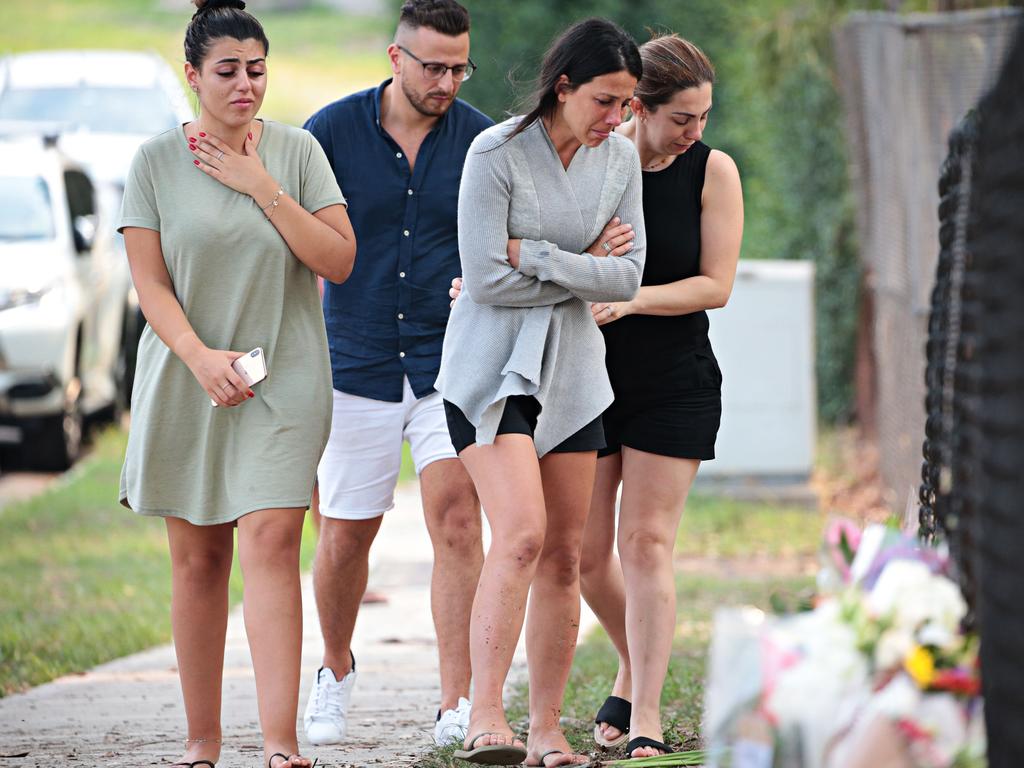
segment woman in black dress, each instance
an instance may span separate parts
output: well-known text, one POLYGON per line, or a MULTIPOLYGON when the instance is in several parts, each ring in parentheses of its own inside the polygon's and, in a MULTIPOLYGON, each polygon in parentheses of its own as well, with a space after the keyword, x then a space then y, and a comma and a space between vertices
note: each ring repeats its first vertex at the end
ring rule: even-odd
POLYGON ((675 631, 675 594, 672 553, 686 498, 701 461, 712 459, 721 415, 721 374, 708 339, 708 309, 725 306, 732 288, 742 239, 743 209, 739 172, 729 156, 700 142, 712 103, 713 68, 702 50, 673 34, 655 38, 641 47, 643 72, 630 107, 635 117, 617 130, 636 144, 643 170, 643 207, 649 245, 641 289, 631 302, 592 304, 592 313, 605 334, 608 370, 616 399, 603 418, 608 447, 599 453, 597 477, 583 545, 582 593, 605 627, 620 656, 620 668, 611 694, 598 716, 594 737, 601 745, 616 745, 631 736, 627 749, 630 757, 651 756, 671 751, 663 742, 659 704, 675 631), (620 483, 622 492, 617 531, 615 508, 620 483))

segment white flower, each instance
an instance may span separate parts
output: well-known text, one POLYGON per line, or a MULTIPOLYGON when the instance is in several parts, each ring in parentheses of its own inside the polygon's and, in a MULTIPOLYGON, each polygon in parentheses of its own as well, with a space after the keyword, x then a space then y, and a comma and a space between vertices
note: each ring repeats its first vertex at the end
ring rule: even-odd
POLYGON ((931 646, 942 649, 953 649, 959 644, 959 636, 951 628, 933 620, 919 629, 917 635, 918 642, 922 645, 931 646))
POLYGON ((887 630, 881 635, 875 649, 874 662, 877 669, 882 670, 888 670, 900 666, 907 654, 911 651, 915 644, 914 635, 902 628, 895 627, 887 630))
POLYGON ((770 647, 798 653, 796 664, 781 669, 764 703, 766 711, 776 718, 781 732, 792 730, 800 735, 803 754, 816 756, 810 765, 819 765, 826 746, 833 734, 842 728, 870 693, 867 664, 864 655, 857 649, 855 632, 841 618, 837 601, 827 601, 812 612, 787 618, 769 629, 770 647))
POLYGON ((898 674, 882 689, 873 696, 865 711, 884 715, 894 720, 906 719, 917 709, 923 695, 915 683, 906 674, 898 674))
POLYGON ((873 615, 882 617, 896 612, 908 593, 923 592, 930 582, 931 574, 927 566, 919 561, 905 560, 893 560, 886 565, 868 597, 868 606, 873 615))
POLYGON ((875 618, 892 617, 896 627, 913 632, 923 625, 935 624, 931 631, 936 634, 942 628, 955 635, 966 610, 966 605, 957 585, 944 576, 932 574, 926 564, 913 560, 894 560, 887 564, 867 599, 868 610, 875 618))
POLYGON ((943 768, 952 764, 954 756, 964 745, 967 739, 967 723, 963 707, 951 694, 924 694, 912 719, 921 728, 931 734, 932 738, 928 743, 911 742, 911 751, 920 764, 932 768, 943 768))
POLYGON ((960 623, 966 613, 967 607, 959 588, 954 582, 947 578, 939 575, 932 575, 930 587, 922 598, 922 612, 926 622, 933 623, 948 630, 954 634, 958 634, 960 623))

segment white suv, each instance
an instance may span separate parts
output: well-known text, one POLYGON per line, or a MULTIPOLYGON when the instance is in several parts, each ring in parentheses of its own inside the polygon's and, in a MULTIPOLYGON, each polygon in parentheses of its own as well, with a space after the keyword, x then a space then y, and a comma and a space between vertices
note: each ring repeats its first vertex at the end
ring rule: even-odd
POLYGON ((12 450, 22 463, 40 469, 63 469, 73 463, 80 449, 83 418, 118 407, 118 370, 124 366, 122 336, 128 290, 126 270, 116 268, 114 261, 122 258, 113 244, 111 219, 116 212, 105 208, 86 171, 55 148, 55 137, 25 136, 0 136, 0 446, 6 459, 12 450))
MULTIPOLYGON (((96 222, 96 246, 89 257, 77 257, 78 272, 91 271, 90 282, 81 284, 83 303, 94 307, 96 301, 106 302, 103 309, 94 311, 106 336, 85 341, 83 348, 103 349, 101 369, 109 365, 109 345, 120 344, 113 374, 119 398, 108 404, 108 373, 90 372, 91 385, 84 378, 81 405, 66 408, 63 457, 55 445, 57 434, 52 422, 43 431, 47 438, 26 436, 17 451, 31 454, 30 460, 37 465, 64 466, 74 459, 76 425, 81 421, 79 412, 128 406, 133 381, 138 340, 145 322, 132 287, 121 236, 113 230, 127 172, 137 147, 151 136, 194 119, 183 86, 171 67, 155 53, 131 51, 76 50, 21 53, 0 58, 0 135, 7 129, 45 131, 59 135, 57 146, 62 154, 81 164, 96 184, 95 195, 100 210, 110 211, 96 222), (115 323, 112 318, 120 311, 123 316, 115 323)), ((4 292, 15 275, 5 262, 0 271, 0 349, 2 356, 10 299, 4 292)), ((0 461, 11 452, 2 448, 20 434, 22 428, 0 421, 0 461)), ((11 408, 2 383, 6 374, 0 357, 0 419, 10 419, 11 408)), ((60 186, 49 186, 49 195, 60 197, 60 186)), ((6 165, 0 160, 0 176, 5 176, 6 165)), ((7 200, 6 191, 0 191, 0 199, 7 200)), ((6 247, 0 231, 0 249, 6 247)))
POLYGON ((60 125, 61 131, 60 148, 67 154, 85 165, 95 180, 123 182, 135 151, 142 141, 194 118, 181 82, 167 63, 155 53, 135 51, 81 50, 15 53, 0 59, 0 121, 27 121, 60 125))

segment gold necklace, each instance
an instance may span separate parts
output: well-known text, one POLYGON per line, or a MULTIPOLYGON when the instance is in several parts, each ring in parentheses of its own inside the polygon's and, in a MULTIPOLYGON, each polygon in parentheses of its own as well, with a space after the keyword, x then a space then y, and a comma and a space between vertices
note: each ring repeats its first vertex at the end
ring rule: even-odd
POLYGON ((642 167, 642 170, 650 172, 655 170, 661 166, 666 165, 673 155, 667 155, 659 161, 654 162, 642 167))

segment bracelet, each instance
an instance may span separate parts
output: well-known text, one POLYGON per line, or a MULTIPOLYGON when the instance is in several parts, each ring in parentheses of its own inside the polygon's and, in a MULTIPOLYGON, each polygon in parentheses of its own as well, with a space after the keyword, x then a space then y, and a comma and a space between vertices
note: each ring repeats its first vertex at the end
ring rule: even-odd
POLYGON ((191 743, 215 743, 219 744, 223 741, 219 738, 186 738, 185 741, 186 746, 191 743))
POLYGON ((284 189, 279 187, 272 200, 265 205, 260 206, 268 221, 271 218, 279 203, 279 199, 284 193, 284 189), (267 212, 267 208, 271 209, 269 215, 267 212))

